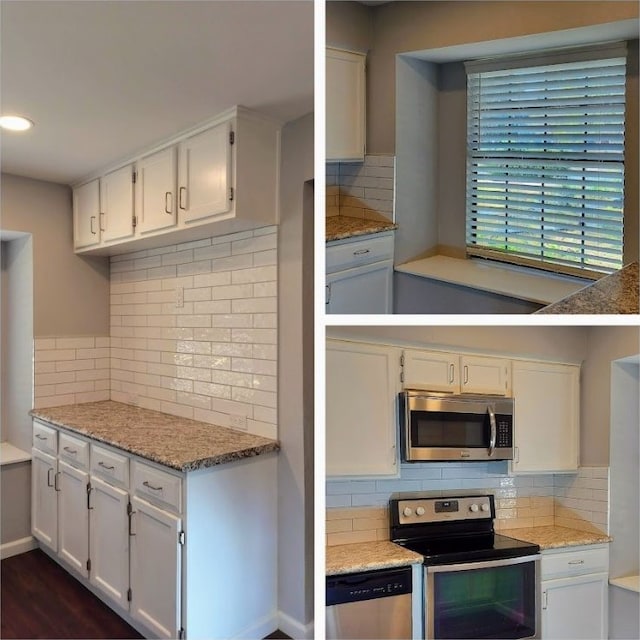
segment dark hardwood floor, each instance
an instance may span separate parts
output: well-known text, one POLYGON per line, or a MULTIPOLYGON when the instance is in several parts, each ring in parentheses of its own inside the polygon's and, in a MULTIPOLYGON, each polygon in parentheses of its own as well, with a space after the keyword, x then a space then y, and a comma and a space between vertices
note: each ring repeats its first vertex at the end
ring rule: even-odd
MULTIPOLYGON (((0 579, 0 639, 118 639, 143 637, 76 580, 40 550, 37 550, 2 560, 0 579)), ((266 637, 272 639, 288 639, 287 635, 278 630, 266 637)))

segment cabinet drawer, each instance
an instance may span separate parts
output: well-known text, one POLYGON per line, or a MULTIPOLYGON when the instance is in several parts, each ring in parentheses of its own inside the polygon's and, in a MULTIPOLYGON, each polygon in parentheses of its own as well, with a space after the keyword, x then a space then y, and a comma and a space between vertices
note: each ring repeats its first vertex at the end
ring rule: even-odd
POLYGON ((369 236, 360 240, 328 245, 326 251, 326 269, 329 273, 335 271, 392 258, 394 246, 393 233, 386 233, 369 236))
POLYGON ((79 468, 84 469, 88 469, 89 463, 89 443, 79 438, 61 432, 59 439, 59 457, 79 468))
POLYGON ((42 451, 55 455, 57 454, 57 430, 47 426, 39 422, 35 421, 33 423, 33 447, 42 451))
POLYGON ((177 513, 181 513, 181 478, 137 461, 133 462, 132 486, 134 493, 143 498, 159 504, 164 507, 168 507, 177 513))
POLYGON ((543 553, 541 563, 541 576, 543 580, 568 576, 591 573, 608 572, 608 564, 609 552, 608 547, 602 547, 592 548, 584 547, 578 550, 553 553, 543 553))
POLYGON ((129 488, 129 459, 125 456, 99 446, 91 445, 91 473, 98 476, 115 485, 125 488, 129 488))

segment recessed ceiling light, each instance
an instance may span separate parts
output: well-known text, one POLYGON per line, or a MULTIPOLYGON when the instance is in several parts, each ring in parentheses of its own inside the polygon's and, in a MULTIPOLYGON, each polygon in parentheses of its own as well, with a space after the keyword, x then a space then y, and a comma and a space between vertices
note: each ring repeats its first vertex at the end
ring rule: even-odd
POLYGON ((25 131, 33 127, 33 122, 28 119, 21 116, 12 115, 0 116, 0 128, 6 129, 12 131, 25 131))

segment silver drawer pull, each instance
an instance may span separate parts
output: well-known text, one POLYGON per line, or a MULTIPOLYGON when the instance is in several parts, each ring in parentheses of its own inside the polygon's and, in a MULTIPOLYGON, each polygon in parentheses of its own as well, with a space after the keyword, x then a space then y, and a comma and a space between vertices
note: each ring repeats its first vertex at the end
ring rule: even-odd
POLYGON ((67 446, 64 446, 63 449, 67 452, 72 455, 76 455, 78 451, 67 446))
POLYGON ((103 462, 104 461, 100 461, 99 460, 98 465, 105 469, 109 470, 113 470, 116 468, 112 465, 108 465, 103 462))
POLYGON ((368 253, 371 251, 368 249, 362 249, 360 250, 354 251, 353 254, 354 256, 359 255, 363 255, 368 253))
POLYGON ((571 560, 573 561, 568 561, 568 564, 571 565, 579 565, 584 564, 584 560, 571 560))
POLYGON ((35 434, 35 437, 40 440, 46 440, 48 439, 47 436, 44 436, 40 434, 35 434))
POLYGON ((144 481, 143 484, 146 487, 150 489, 155 491, 159 491, 163 489, 162 485, 157 487, 152 485, 147 481, 144 481))

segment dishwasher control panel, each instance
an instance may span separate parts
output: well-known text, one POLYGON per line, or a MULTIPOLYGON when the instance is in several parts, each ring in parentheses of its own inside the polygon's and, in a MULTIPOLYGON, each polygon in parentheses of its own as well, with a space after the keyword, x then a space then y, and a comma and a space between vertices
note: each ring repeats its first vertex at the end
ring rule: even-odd
POLYGON ((326 578, 326 606, 408 594, 412 593, 412 575, 411 566, 399 569, 374 571, 332 576, 326 578))

